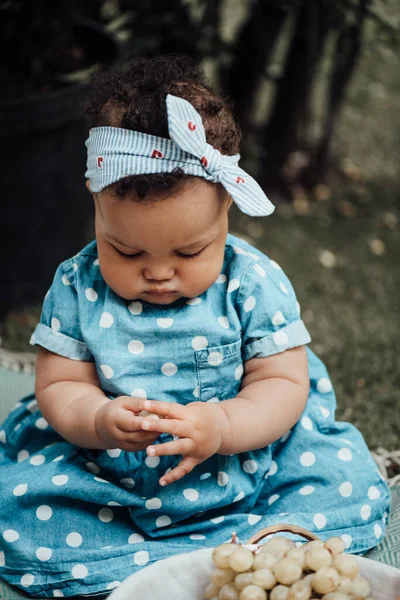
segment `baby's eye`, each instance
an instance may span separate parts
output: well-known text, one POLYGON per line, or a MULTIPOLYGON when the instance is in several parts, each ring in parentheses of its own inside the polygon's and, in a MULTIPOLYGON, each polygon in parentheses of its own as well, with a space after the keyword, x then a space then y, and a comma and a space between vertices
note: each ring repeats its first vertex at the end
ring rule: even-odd
POLYGON ((198 256, 204 251, 206 247, 203 248, 197 252, 192 254, 186 254, 181 252, 177 252, 177 254, 181 257, 190 259, 198 256))
POLYGON ((142 255, 143 253, 144 252, 140 252, 133 254, 127 254, 114 247, 114 250, 121 256, 129 259, 138 257, 142 255))

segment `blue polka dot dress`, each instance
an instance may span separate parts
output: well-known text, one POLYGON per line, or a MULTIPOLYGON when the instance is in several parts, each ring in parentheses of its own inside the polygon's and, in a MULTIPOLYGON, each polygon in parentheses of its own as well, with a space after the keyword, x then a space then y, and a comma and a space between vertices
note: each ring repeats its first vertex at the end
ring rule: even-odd
MULTIPOLYGON (((81 449, 62 439, 42 417, 33 394, 19 401, 0 429, 0 577, 37 598, 108 592, 139 568, 169 556, 223 543, 235 531, 243 542, 260 529, 277 523, 290 523, 307 528, 323 538, 340 535, 349 551, 359 554, 378 544, 384 534, 391 497, 358 429, 346 422, 335 422, 335 396, 327 371, 315 354, 307 347, 310 382, 309 398, 300 420, 284 436, 265 448, 230 456, 214 455, 181 480, 163 489, 157 480, 181 460, 176 456, 148 457, 145 452, 129 453, 117 448, 103 451, 81 449)), ((180 300, 168 307, 121 299, 106 284, 100 272, 95 241, 86 247, 76 256, 60 265, 44 302, 41 318, 31 342, 72 360, 95 361, 102 389, 110 397, 130 395, 186 404, 193 401, 216 402, 235 396, 240 389, 244 360, 269 356, 310 342, 292 286, 279 265, 242 240, 228 234, 223 269, 214 284, 198 298, 180 300)), ((161 434, 156 443, 172 440, 170 434, 161 434)))

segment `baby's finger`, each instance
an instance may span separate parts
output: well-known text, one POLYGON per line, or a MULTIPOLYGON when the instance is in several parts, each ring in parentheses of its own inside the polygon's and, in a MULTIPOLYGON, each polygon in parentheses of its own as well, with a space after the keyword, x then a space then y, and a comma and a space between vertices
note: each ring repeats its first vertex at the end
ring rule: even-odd
POLYGON ((165 486, 170 484, 181 479, 186 475, 190 473, 200 462, 199 460, 192 457, 185 457, 177 466, 169 472, 164 475, 159 481, 161 486, 165 486))
POLYGON ((168 402, 156 401, 144 400, 144 409, 149 411, 149 412, 158 414, 166 417, 172 419, 185 419, 186 412, 184 406, 174 402, 168 402))
POLYGON ((119 429, 125 432, 133 432, 142 430, 142 425, 143 417, 139 417, 134 415, 130 410, 126 410, 120 409, 115 415, 115 426, 119 429))
POLYGON ((145 407, 144 405, 147 400, 143 398, 139 397, 135 397, 125 396, 123 398, 123 407, 135 413, 140 413, 145 407))
POLYGON ((147 449, 147 454, 150 456, 154 456, 173 455, 180 454, 184 455, 189 453, 193 451, 194 445, 193 441, 191 439, 183 438, 178 438, 180 439, 169 442, 162 443, 155 446, 149 446, 147 449))
POLYGON ((147 418, 145 417, 141 423, 142 430, 151 431, 155 431, 161 433, 169 433, 169 434, 184 438, 193 438, 194 428, 192 423, 185 420, 167 419, 147 418))
POLYGON ((147 442, 148 445, 154 442, 160 435, 156 432, 147 432, 137 431, 139 432, 126 433, 128 432, 123 432, 122 440, 127 443, 142 443, 147 442))

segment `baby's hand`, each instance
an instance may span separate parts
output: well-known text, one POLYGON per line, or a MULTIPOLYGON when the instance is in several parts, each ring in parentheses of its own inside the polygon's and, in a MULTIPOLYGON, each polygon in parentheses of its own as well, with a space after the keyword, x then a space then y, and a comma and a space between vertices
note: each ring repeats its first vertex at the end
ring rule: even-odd
POLYGON ((165 432, 178 437, 176 440, 148 447, 146 452, 150 456, 155 456, 180 454, 184 457, 177 466, 159 480, 160 485, 167 485, 180 479, 190 472, 199 464, 220 450, 224 438, 230 435, 230 426, 226 415, 222 408, 213 403, 192 402, 185 406, 175 403, 144 400, 145 409, 167 418, 162 420, 152 419, 148 417, 143 419, 141 426, 143 430, 161 433, 165 432))
POLYGON ((143 417, 138 415, 144 408, 145 399, 126 396, 120 396, 111 401, 104 404, 100 407, 96 414, 95 423, 96 432, 101 441, 110 449, 119 448, 126 451, 133 452, 142 450, 155 441, 159 436, 159 432, 144 432, 141 427, 143 417))

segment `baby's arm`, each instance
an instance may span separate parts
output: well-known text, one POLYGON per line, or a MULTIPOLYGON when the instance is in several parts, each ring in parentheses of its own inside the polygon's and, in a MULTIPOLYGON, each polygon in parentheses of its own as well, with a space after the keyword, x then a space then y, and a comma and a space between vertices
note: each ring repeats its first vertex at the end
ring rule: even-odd
POLYGON ((308 365, 305 346, 300 346, 281 353, 263 358, 254 358, 245 362, 244 376, 241 389, 236 397, 219 403, 218 406, 222 409, 226 416, 223 428, 222 443, 219 454, 235 454, 267 446, 279 438, 293 426, 299 419, 305 407, 309 391, 309 384, 308 365))
POLYGON ((39 347, 36 364, 36 374, 35 393, 39 407, 44 417, 55 430, 66 440, 80 447, 93 449, 120 448, 130 451, 142 450, 159 435, 140 431, 141 418, 134 414, 143 409, 143 399, 122 396, 112 401, 107 398, 101 389, 94 363, 68 359, 39 347))

